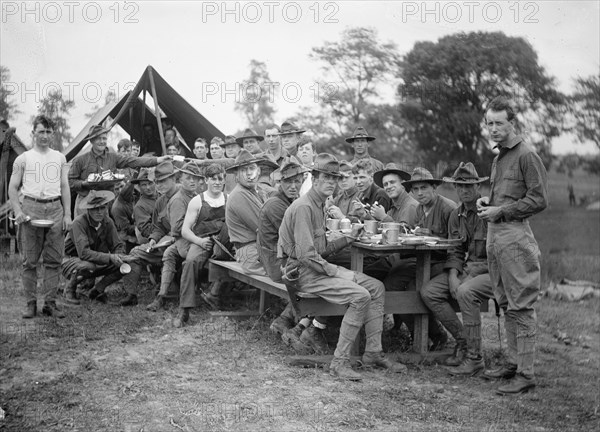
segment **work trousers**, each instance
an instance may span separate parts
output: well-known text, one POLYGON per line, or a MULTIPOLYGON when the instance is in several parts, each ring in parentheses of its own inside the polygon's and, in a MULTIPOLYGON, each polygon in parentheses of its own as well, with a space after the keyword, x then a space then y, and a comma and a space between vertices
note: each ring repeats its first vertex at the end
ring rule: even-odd
POLYGON ((49 228, 34 227, 28 222, 19 225, 19 233, 20 249, 23 264, 22 271, 22 279, 25 298, 27 302, 36 300, 37 274, 38 261, 42 256, 44 271, 41 297, 46 301, 55 301, 59 282, 61 265, 64 249, 64 233, 62 228, 63 212, 61 200, 44 203, 33 201, 29 199, 23 199, 22 211, 33 220, 40 219, 51 220, 55 223, 49 228))
POLYGON ((488 223, 487 249, 489 272, 496 300, 505 312, 505 327, 507 336, 508 352, 508 361, 517 364, 517 372, 529 377, 534 377, 535 336, 537 328, 536 315, 534 306, 540 292, 540 253, 539 248, 527 221, 517 222, 488 223))
MULTIPOLYGON (((319 273, 310 268, 300 265, 299 268, 298 287, 300 291, 316 295, 333 304, 349 305, 341 324, 338 342, 334 355, 337 358, 349 359, 351 348, 362 326, 365 325, 366 339, 365 351, 372 352, 382 352, 381 337, 383 321, 384 295, 384 287, 383 283, 362 273, 354 272, 354 280, 350 281, 342 278, 319 273)), ((288 267, 290 262, 294 260, 288 260, 288 267)))

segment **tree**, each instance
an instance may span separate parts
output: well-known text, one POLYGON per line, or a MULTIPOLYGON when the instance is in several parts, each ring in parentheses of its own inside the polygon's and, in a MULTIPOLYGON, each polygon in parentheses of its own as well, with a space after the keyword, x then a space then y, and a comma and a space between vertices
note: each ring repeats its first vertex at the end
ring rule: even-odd
POLYGON ((12 96, 11 92, 6 88, 6 83, 10 81, 10 71, 7 67, 0 65, 0 118, 9 121, 15 118, 16 115, 22 113, 17 108, 17 104, 11 100, 12 96))
POLYGON ((252 59, 250 63, 250 77, 240 84, 234 109, 241 114, 246 120, 249 127, 256 131, 268 124, 273 122, 273 117, 275 110, 273 106, 275 93, 277 87, 270 78, 265 63, 252 59))
MULTIPOLYGON (((70 110, 75 106, 75 102, 72 100, 64 100, 61 90, 53 90, 48 92, 47 96, 42 99, 38 110, 38 114, 47 116, 55 123, 55 141, 51 148, 62 152, 65 143, 69 143, 71 141, 72 137, 67 119, 70 110)), ((32 116, 31 122, 33 122, 33 118, 32 116)))
POLYGON ((530 44, 521 37, 509 37, 502 33, 471 32, 446 36, 435 42, 417 42, 411 51, 403 58, 401 76, 404 82, 398 88, 398 94, 402 100, 400 110, 410 125, 409 132, 421 150, 430 158, 430 162, 445 161, 451 165, 461 161, 471 161, 484 172, 489 172, 489 164, 493 156, 483 123, 484 110, 488 101, 499 95, 510 96, 516 104, 518 113, 517 122, 521 132, 528 132, 528 141, 533 144, 548 168, 551 160, 550 146, 552 138, 558 136, 564 129, 563 120, 566 109, 564 96, 555 89, 554 78, 547 75, 543 67, 538 64, 537 54, 530 44))
POLYGON ((600 75, 584 78, 580 77, 575 80, 576 90, 569 98, 570 106, 570 111, 573 115, 574 129, 577 137, 580 142, 593 141, 600 150, 600 75))
MULTIPOLYGON (((369 133, 377 137, 377 141, 371 148, 371 154, 386 160, 391 160, 392 151, 397 150, 402 140, 403 131, 398 129, 402 124, 393 105, 385 104, 379 96, 384 85, 393 83, 394 75, 398 73, 400 57, 395 44, 391 42, 384 43, 378 40, 376 29, 359 27, 346 29, 341 36, 340 41, 326 43, 321 47, 312 48, 311 59, 322 63, 325 79, 317 83, 314 93, 319 103, 321 112, 312 118, 319 122, 315 126, 328 131, 328 139, 322 138, 322 143, 329 151, 345 154, 351 154, 351 146, 344 142, 344 138, 350 135, 359 124, 365 127, 369 133), (383 114, 383 118, 379 118, 379 114, 383 114)), ((310 121, 311 116, 304 113, 303 117, 310 121)), ((306 123, 301 123, 303 127, 311 127, 306 123)))

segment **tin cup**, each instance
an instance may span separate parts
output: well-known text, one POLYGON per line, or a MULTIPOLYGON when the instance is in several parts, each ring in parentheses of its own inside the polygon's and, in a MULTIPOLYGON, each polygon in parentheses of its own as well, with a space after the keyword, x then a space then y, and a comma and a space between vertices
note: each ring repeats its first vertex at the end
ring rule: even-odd
POLYGON ((121 274, 127 274, 131 272, 131 266, 128 264, 127 263, 123 263, 120 267, 119 269, 121 274))
POLYGON ((384 228, 382 231, 382 242, 383 244, 394 245, 399 243, 399 230, 396 228, 384 228))
POLYGON ((342 219, 339 224, 339 229, 342 230, 346 230, 351 229, 351 221, 348 219, 342 219))
POLYGON ((377 234, 378 230, 379 222, 375 220, 365 220, 364 223, 364 229, 366 233, 372 235, 377 234))
POLYGON ((327 218, 326 224, 327 228, 331 231, 335 231, 340 229, 340 219, 335 219, 329 218, 328 220, 327 218))

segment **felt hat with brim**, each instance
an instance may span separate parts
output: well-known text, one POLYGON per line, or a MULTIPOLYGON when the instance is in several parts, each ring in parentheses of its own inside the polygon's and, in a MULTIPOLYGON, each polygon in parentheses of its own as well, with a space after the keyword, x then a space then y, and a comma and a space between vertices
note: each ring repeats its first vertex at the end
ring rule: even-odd
POLYGON ((380 171, 378 171, 373 174, 373 180, 376 185, 383 188, 383 177, 388 174, 395 174, 399 176, 402 181, 406 181, 411 179, 411 175, 405 171, 399 169, 395 163, 388 163, 384 169, 380 171))
POLYGON ((343 176, 340 173, 340 162, 333 155, 326 153, 321 153, 316 156, 314 164, 312 170, 339 177, 343 176))
POLYGON ((160 163, 155 167, 154 172, 154 181, 160 181, 172 176, 177 173, 172 162, 170 161, 165 161, 160 163))
POLYGON ((100 190, 101 191, 91 190, 81 203, 81 209, 91 209, 100 207, 105 205, 116 198, 113 192, 100 190))
POLYGON ((106 128, 101 125, 94 125, 92 126, 91 126, 88 132, 88 138, 86 139, 91 140, 101 135, 106 134, 110 131, 106 128))
POLYGON ((259 141, 263 141, 264 137, 258 134, 253 130, 249 128, 248 128, 243 132, 242 136, 237 138, 236 141, 240 146, 243 145, 243 140, 245 139, 249 139, 253 138, 259 141))
POLYGON ((229 145, 240 145, 237 143, 237 139, 236 137, 232 135, 227 135, 229 136, 225 136, 224 141, 223 143, 220 143, 220 146, 225 147, 229 145))
POLYGON ((368 141, 374 141, 376 138, 372 136, 369 136, 366 130, 362 127, 357 127, 354 132, 353 136, 347 138, 344 140, 348 143, 351 143, 360 138, 362 139, 366 139, 368 141))
POLYGON ((282 180, 291 178, 309 171, 307 167, 303 166, 301 162, 297 158, 293 156, 285 157, 279 170, 281 173, 281 178, 282 180))
POLYGON ((427 183, 434 185, 438 185, 442 183, 442 180, 434 178, 430 171, 424 168, 420 167, 416 167, 413 171, 410 180, 403 182, 402 184, 408 192, 411 189, 413 184, 422 182, 427 183))
POLYGON ((452 177, 444 177, 443 180, 445 182, 457 184, 478 184, 484 182, 490 178, 488 177, 479 177, 475 167, 471 162, 466 163, 461 162, 459 166, 454 173, 452 177))
POLYGON ((279 134, 277 135, 300 134, 306 132, 306 130, 301 129, 297 126, 291 121, 288 120, 283 123, 282 123, 279 134))
MULTIPOLYGON (((240 167, 252 164, 258 164, 260 163, 271 162, 261 157, 257 157, 245 149, 242 149, 238 154, 234 162, 234 164, 227 168, 226 171, 229 172, 237 170, 240 167)), ((277 164, 274 165, 278 168, 277 164)))
POLYGON ((149 177, 151 170, 146 168, 142 168, 135 179, 132 179, 130 182, 134 184, 138 184, 144 181, 152 181, 149 177))
POLYGON ((197 177, 205 177, 202 173, 199 166, 197 165, 193 162, 188 162, 180 168, 176 168, 178 172, 186 174, 197 177))

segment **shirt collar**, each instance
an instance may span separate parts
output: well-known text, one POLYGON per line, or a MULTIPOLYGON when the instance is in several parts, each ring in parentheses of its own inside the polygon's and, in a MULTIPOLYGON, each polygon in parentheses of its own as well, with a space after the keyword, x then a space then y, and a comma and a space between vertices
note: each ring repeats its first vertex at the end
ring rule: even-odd
MULTIPOLYGON (((463 202, 461 202, 458 208, 458 216, 461 217, 467 217, 469 213, 476 213, 476 209, 467 209, 467 208, 463 202)), ((478 200, 481 196, 480 193, 477 197, 478 200)))
POLYGON ((522 137, 519 135, 517 135, 510 140, 509 140, 507 144, 503 146, 503 145, 498 144, 493 148, 506 149, 511 149, 513 148, 522 141, 522 137))

